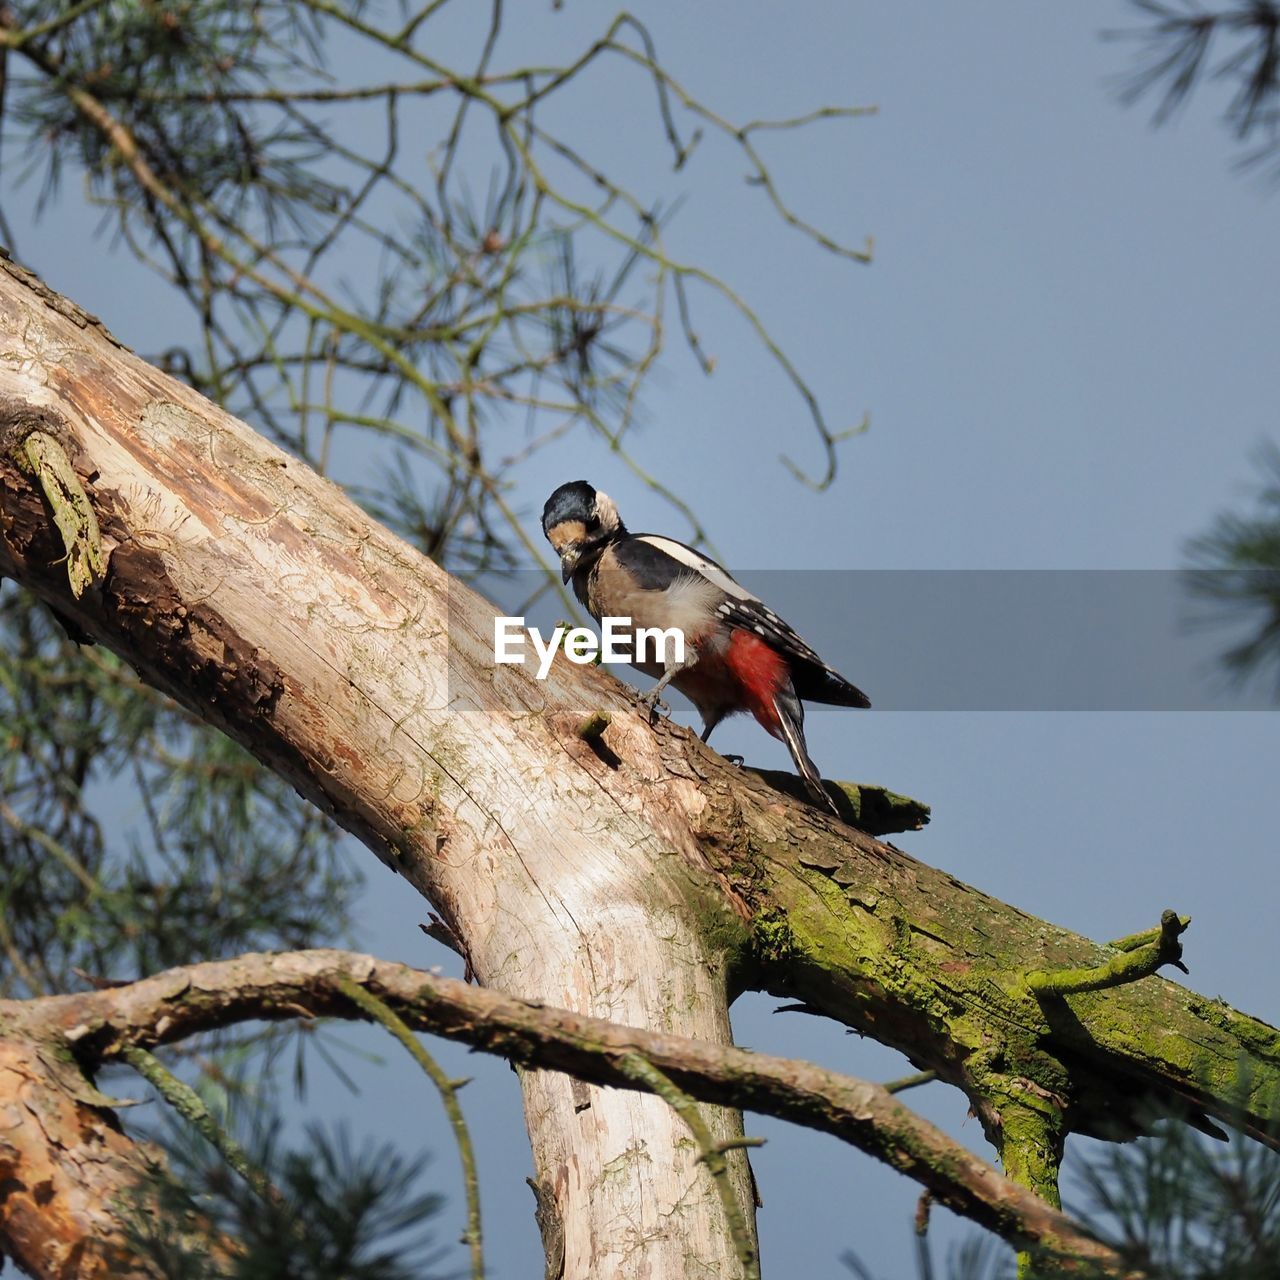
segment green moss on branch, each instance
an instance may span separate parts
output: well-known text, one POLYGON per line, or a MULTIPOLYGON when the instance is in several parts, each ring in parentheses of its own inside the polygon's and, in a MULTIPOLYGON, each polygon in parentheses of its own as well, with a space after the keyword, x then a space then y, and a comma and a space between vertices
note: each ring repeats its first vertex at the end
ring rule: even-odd
POLYGON ((1026 974, 1027 985, 1039 997, 1058 997, 1120 986, 1152 975, 1163 965, 1171 963, 1186 973, 1186 967, 1181 963, 1182 947, 1179 938, 1188 925, 1173 910, 1165 910, 1159 929, 1120 940, 1123 950, 1100 965, 1087 967, 1067 968, 1054 971, 1036 970, 1026 974))
MULTIPOLYGON (((843 820, 853 827, 875 836, 918 830, 930 822, 931 810, 929 805, 881 786, 825 779, 824 786, 843 820)), ((805 800, 809 798, 801 780, 794 773, 772 770, 750 770, 775 789, 805 800)))
MULTIPOLYGON (((57 439, 46 431, 32 430, 12 450, 12 455, 20 470, 38 482, 65 548, 68 579, 73 596, 78 600, 87 588, 104 575, 106 567, 106 559, 97 520, 91 504, 66 453, 57 439)), ((6 428, 7 436, 14 430, 6 428)))
POLYGON ((974 1054, 996 1047, 1010 1064, 1002 1069, 1039 1089, 1063 1093, 1061 1063, 1070 1063, 1070 1131, 1098 1137, 1145 1133, 1151 1103, 1194 1107, 1272 1145, 1280 1084, 1280 1032, 1255 1018, 1160 978, 1050 999, 1035 994, 1024 977, 1028 971, 1108 970, 1111 964, 1149 966, 1160 946, 1153 930, 1123 941, 1132 951, 1105 947, 1018 910, 889 845, 812 810, 779 802, 770 795, 773 780, 742 769, 731 784, 714 790, 699 827, 707 860, 749 912, 754 966, 745 981, 903 1051, 917 1068, 965 1090, 976 1110, 983 1105, 983 1092, 968 1070, 974 1054), (1248 1064, 1246 1097, 1241 1097, 1241 1060, 1248 1064))

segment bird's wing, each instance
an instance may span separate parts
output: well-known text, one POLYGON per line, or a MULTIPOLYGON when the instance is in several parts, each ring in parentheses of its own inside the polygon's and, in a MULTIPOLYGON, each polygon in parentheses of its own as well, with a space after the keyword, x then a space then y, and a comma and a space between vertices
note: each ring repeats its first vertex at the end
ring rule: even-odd
POLYGON ((625 540, 630 557, 638 564, 642 563, 660 576, 665 574, 668 583, 683 573, 693 572, 710 582, 729 597, 756 601, 755 596, 735 580, 729 572, 717 563, 687 545, 661 535, 639 534, 625 540))
POLYGON ((636 627, 680 628, 690 639, 716 626, 716 605, 726 597, 723 587, 705 569, 709 569, 730 584, 733 580, 709 560, 695 566, 666 549, 681 546, 666 539, 628 536, 610 543, 591 575, 588 586, 588 608, 597 619, 607 616, 630 618, 636 627))
POLYGON ((727 626, 753 632, 790 662, 796 692, 802 699, 866 708, 871 703, 864 693, 829 666, 795 630, 761 600, 735 580, 723 567, 683 543, 658 535, 642 534, 626 539, 631 548, 628 559, 645 568, 647 578, 660 590, 675 580, 681 572, 695 572, 724 593, 715 610, 727 626))

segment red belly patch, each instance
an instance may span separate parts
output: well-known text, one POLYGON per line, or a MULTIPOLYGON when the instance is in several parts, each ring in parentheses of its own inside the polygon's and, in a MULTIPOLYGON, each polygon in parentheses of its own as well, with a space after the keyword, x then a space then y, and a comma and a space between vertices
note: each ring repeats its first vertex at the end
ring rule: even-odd
POLYGON ((741 688, 745 707, 769 733, 776 737, 780 736, 780 720, 774 704, 775 695, 790 677, 786 660, 756 635, 744 630, 733 630, 724 659, 741 688))

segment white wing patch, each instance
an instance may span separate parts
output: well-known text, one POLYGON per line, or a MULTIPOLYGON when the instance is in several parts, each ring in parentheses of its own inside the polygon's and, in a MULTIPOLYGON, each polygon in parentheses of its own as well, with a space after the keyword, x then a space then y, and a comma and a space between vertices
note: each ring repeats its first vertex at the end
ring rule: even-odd
POLYGON ((677 541, 657 535, 639 535, 637 539, 655 547, 674 559, 692 569, 727 594, 741 600, 755 601, 759 598, 739 584, 720 566, 702 556, 691 548, 677 541))

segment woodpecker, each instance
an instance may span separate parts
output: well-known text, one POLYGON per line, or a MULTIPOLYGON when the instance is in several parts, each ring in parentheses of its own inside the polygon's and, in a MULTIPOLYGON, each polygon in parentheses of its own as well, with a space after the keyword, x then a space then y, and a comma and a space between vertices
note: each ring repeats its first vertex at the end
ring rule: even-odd
POLYGON ((678 628, 684 635, 684 660, 664 665, 650 661, 631 664, 659 680, 643 698, 653 714, 663 706, 659 696, 669 683, 696 706, 704 723, 703 742, 724 717, 749 712, 770 735, 784 742, 807 789, 818 803, 835 812, 805 745, 802 700, 862 708, 871 706, 865 694, 828 665, 785 621, 732 577, 724 568, 687 545, 661 535, 629 533, 612 500, 584 480, 562 484, 547 500, 542 517, 543 532, 561 560, 563 582, 572 582, 575 595, 597 621, 606 617, 630 619, 632 627, 678 628))

